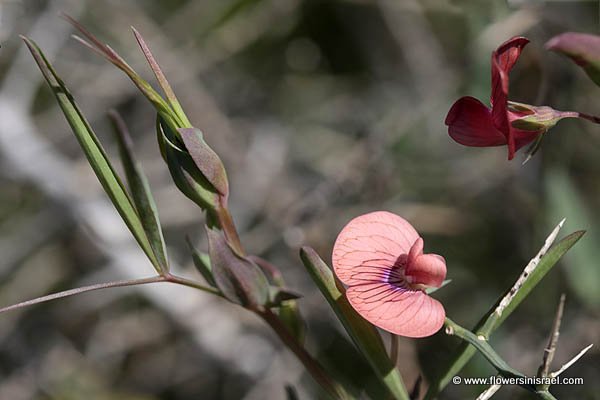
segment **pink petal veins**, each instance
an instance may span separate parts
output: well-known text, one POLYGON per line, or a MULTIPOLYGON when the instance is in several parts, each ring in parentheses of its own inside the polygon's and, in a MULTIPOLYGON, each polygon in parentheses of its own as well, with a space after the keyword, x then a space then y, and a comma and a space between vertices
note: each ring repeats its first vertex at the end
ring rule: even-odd
POLYGON ((354 218, 341 231, 334 245, 332 260, 335 273, 340 280, 347 285, 351 285, 363 283, 367 280, 381 281, 382 274, 388 274, 402 254, 407 254, 414 242, 419 236, 415 229, 405 220, 399 216, 385 211, 377 211, 354 218))
POLYGON ((442 327, 445 317, 445 312, 441 303, 421 291, 416 291, 394 287, 385 283, 372 283, 349 287, 345 294, 355 310, 368 321, 377 326, 392 333, 403 336, 416 338, 429 336, 434 334, 442 327))

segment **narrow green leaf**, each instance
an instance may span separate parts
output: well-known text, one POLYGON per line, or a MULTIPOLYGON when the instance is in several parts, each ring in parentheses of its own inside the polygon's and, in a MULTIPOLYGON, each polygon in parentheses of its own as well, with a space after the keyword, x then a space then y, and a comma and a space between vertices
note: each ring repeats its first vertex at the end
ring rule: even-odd
POLYGON ((155 257, 136 210, 123 185, 116 173, 99 141, 88 122, 84 117, 67 88, 54 70, 37 45, 28 38, 22 37, 28 47, 57 100, 68 122, 101 184, 124 221, 154 266, 161 265, 155 257))
POLYGON ((206 229, 209 241, 209 254, 211 262, 213 277, 218 287, 226 298, 232 302, 252 309, 267 304, 269 297, 269 285, 267 279, 262 271, 256 264, 249 260, 238 255, 230 246, 221 231, 213 230, 209 228, 206 229))
MULTIPOLYGON (((487 339, 504 321, 537 285, 541 280, 570 248, 584 235, 585 231, 579 231, 571 234, 552 246, 541 258, 533 271, 526 276, 521 275, 517 281, 520 282, 520 287, 515 293, 511 293, 514 287, 514 285, 503 294, 489 311, 479 322, 473 330, 476 335, 480 335, 487 339), (504 299, 511 299, 504 306, 500 314, 497 313, 498 307, 504 299)), ((450 382, 453 376, 457 375, 472 357, 475 353, 475 348, 466 343, 459 347, 438 378, 433 380, 425 399, 433 399, 450 382)))
POLYGON ((193 245, 189 237, 186 237, 186 241, 191 252, 194 265, 201 275, 203 276, 207 283, 214 287, 217 287, 217 285, 212 274, 212 271, 210 262, 210 258, 208 254, 198 251, 193 245))
POLYGON ((199 129, 193 128, 180 128, 178 131, 184 143, 186 148, 197 167, 207 181, 211 183, 216 190, 223 196, 227 197, 229 192, 227 175, 222 162, 218 156, 208 145, 204 140, 202 133, 199 129))
POLYGON ((386 386, 395 399, 409 400, 409 397, 399 372, 390 360, 381 337, 375 327, 359 315, 352 307, 347 299, 336 284, 336 280, 331 270, 311 247, 303 247, 300 252, 300 257, 313 280, 332 308, 351 338, 370 364, 373 369, 386 386))
POLYGON ((178 116, 185 127, 191 127, 191 123, 184 112, 176 96, 158 63, 154 57, 149 47, 140 33, 132 26, 132 30, 141 49, 155 75, 155 76, 164 92, 171 107, 178 116))
POLYGON ((117 139, 122 162, 135 206, 141 221, 142 225, 154 254, 159 264, 155 266, 160 275, 167 273, 169 269, 166 247, 155 202, 150 189, 148 181, 138 161, 134 158, 133 151, 133 144, 127 128, 123 120, 116 111, 112 110, 109 113, 117 139))
POLYGON ((96 53, 103 57, 125 73, 152 104, 155 108, 172 126, 177 127, 189 126, 189 121, 187 124, 179 118, 179 116, 159 94, 154 89, 149 83, 145 80, 117 53, 109 46, 103 43, 80 23, 66 14, 62 14, 62 17, 80 32, 89 42, 84 39, 74 35, 75 39, 96 53))

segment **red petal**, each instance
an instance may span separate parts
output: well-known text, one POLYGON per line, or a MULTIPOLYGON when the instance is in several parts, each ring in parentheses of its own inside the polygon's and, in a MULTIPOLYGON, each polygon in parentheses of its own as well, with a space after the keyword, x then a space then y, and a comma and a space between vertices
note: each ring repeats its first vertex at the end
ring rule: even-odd
POLYGON ((347 285, 362 284, 366 281, 381 282, 397 262, 399 257, 408 253, 412 245, 419 236, 413 227, 404 219, 394 214, 383 211, 379 211, 366 214, 355 218, 348 223, 339 234, 333 248, 332 262, 335 273, 340 280, 347 285))
POLYGON ((515 151, 517 151, 521 148, 529 144, 535 140, 538 136, 544 133, 544 131, 528 131, 511 128, 515 143, 515 151))
POLYGON ((509 73, 512 68, 518 59, 523 48, 530 42, 528 38, 522 37, 513 37, 505 42, 499 46, 495 52, 493 52, 493 56, 497 59, 499 67, 506 72, 509 73))
POLYGON ((456 142, 468 146, 482 147, 503 145, 507 143, 506 137, 493 126, 490 110, 482 103, 478 100, 469 96, 458 99, 452 106, 446 118, 445 123, 448 127, 448 133, 456 142))
POLYGON ((507 104, 509 88, 509 73, 518 59, 522 50, 529 42, 528 38, 520 37, 514 37, 501 45, 493 52, 491 57, 492 83, 491 101, 492 107, 492 118, 494 126, 507 138, 508 150, 509 154, 508 159, 512 159, 516 150, 514 138, 511 132, 507 114, 507 104))
POLYGON ((445 311, 441 303, 421 291, 415 291, 398 288, 385 283, 372 283, 349 287, 346 294, 350 303, 357 312, 371 323, 385 330, 398 335, 417 338, 433 335, 442 327, 445 317, 445 311))

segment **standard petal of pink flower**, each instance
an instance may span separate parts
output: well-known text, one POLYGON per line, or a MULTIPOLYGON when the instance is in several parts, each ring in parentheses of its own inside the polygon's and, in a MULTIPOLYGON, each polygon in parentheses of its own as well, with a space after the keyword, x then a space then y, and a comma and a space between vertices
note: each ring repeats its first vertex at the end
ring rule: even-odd
POLYGON ((444 308, 438 301, 428 296, 422 289, 426 286, 440 286, 446 274, 445 260, 441 257, 431 254, 423 254, 423 241, 415 230, 406 220, 392 213, 380 211, 359 216, 348 223, 339 235, 334 246, 332 259, 335 272, 339 279, 348 286, 346 295, 350 303, 360 315, 375 325, 396 334, 411 337, 422 337, 431 335, 442 327, 445 316, 444 308))
POLYGON ((346 285, 359 284, 380 277, 395 265, 400 255, 407 254, 415 241, 419 236, 415 229, 404 219, 392 213, 384 211, 377 211, 357 217, 350 221, 338 236, 334 246, 332 261, 337 277, 346 285))

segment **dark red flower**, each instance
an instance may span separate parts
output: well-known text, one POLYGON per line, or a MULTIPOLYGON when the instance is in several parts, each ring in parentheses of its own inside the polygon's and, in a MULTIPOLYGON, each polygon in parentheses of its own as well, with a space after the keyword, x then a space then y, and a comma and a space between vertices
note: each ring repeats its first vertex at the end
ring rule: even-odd
POLYGON ((455 102, 448 113, 445 123, 448 127, 449 134, 456 142, 468 146, 482 147, 508 145, 508 159, 511 160, 517 150, 537 139, 561 118, 572 115, 563 115, 559 112, 552 113, 552 119, 548 120, 547 109, 555 111, 546 107, 535 107, 508 101, 509 83, 509 74, 529 40, 523 37, 514 37, 504 43, 492 53, 491 64, 492 79, 491 104, 491 109, 478 100, 472 97, 462 97, 455 102), (542 110, 545 115, 538 115, 542 110))

